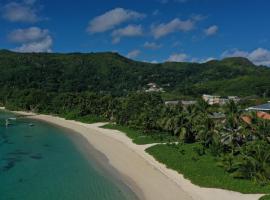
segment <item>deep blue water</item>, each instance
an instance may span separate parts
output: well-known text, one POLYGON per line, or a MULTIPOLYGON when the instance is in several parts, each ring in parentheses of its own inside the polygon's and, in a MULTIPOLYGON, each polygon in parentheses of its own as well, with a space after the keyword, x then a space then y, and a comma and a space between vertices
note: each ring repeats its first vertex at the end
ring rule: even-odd
POLYGON ((74 141, 74 136, 66 130, 43 122, 23 118, 19 118, 10 126, 7 129, 4 124, 4 119, 14 116, 13 114, 0 112, 0 199, 3 200, 93 200, 116 200, 133 199, 134 197, 129 190, 121 186, 111 175, 108 171, 98 168, 93 158, 93 161, 81 151, 77 147, 74 141), (34 126, 28 124, 33 122, 34 126))

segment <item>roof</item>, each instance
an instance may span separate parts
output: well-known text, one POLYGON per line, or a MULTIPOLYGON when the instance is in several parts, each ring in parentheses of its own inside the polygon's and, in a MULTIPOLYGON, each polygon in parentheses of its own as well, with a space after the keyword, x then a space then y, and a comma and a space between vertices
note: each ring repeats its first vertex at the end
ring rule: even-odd
MULTIPOLYGON (((270 114, 264 112, 260 112, 260 111, 256 113, 257 117, 262 119, 269 120, 270 120, 270 114)), ((249 124, 251 124, 252 120, 252 117, 247 115, 243 116, 242 115, 242 120, 249 124)))
POLYGON ((247 110, 251 110, 264 111, 270 111, 270 103, 268 103, 260 105, 247 108, 247 110))
POLYGON ((270 120, 270 114, 263 112, 257 112, 257 116, 260 118, 270 120))
POLYGON ((184 101, 184 100, 180 102, 184 105, 193 105, 197 103, 197 101, 184 101))
POLYGON ((180 103, 180 101, 165 101, 165 104, 167 105, 171 104, 169 105, 176 105, 180 103))
POLYGON ((214 119, 224 119, 226 117, 224 113, 215 112, 213 113, 210 115, 209 114, 209 118, 214 119))

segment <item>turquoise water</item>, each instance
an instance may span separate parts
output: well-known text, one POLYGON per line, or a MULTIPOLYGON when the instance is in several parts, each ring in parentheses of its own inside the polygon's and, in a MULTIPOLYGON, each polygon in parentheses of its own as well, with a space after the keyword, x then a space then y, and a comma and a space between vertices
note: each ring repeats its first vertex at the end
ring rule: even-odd
POLYGON ((102 200, 113 200, 136 199, 131 192, 127 190, 111 177, 110 173, 98 168, 94 160, 92 161, 81 152, 76 146, 72 138, 67 130, 42 122, 25 119, 17 119, 10 127, 6 128, 4 124, 4 119, 13 115, 9 113, 0 112, 0 199, 3 200, 102 200), (29 126, 29 123, 33 123, 35 126, 29 126))

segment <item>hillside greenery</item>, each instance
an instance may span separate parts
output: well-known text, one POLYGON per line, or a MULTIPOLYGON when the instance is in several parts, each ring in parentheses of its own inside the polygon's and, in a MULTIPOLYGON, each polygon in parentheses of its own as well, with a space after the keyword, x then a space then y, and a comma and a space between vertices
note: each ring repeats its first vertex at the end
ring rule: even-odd
POLYGON ((16 89, 21 90, 30 89, 61 93, 70 92, 82 92, 89 91, 101 94, 109 94, 115 96, 123 96, 133 91, 143 90, 149 82, 153 82, 164 88, 169 94, 176 96, 188 96, 197 97, 205 93, 209 94, 230 95, 249 96, 253 95, 270 97, 270 69, 266 67, 253 65, 251 62, 244 58, 229 58, 219 61, 212 61, 205 63, 184 63, 168 62, 157 64, 152 64, 143 62, 139 62, 128 59, 116 53, 90 53, 86 54, 78 53, 63 54, 51 53, 18 53, 2 50, 0 53, 0 90, 5 92, 16 89))

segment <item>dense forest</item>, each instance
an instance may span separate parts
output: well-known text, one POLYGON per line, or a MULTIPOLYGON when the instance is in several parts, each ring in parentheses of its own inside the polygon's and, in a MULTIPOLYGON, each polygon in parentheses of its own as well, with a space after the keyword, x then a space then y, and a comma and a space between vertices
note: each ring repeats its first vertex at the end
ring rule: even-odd
POLYGON ((87 54, 77 53, 66 54, 28 53, 18 53, 2 50, 0 53, 0 91, 2 95, 15 90, 41 90, 48 93, 83 92, 89 91, 94 93, 118 96, 122 96, 127 94, 132 91, 140 91, 144 89, 148 83, 155 82, 167 92, 175 95, 197 97, 204 93, 211 94, 228 95, 249 96, 256 95, 262 97, 270 97, 270 69, 263 66, 255 66, 248 60, 244 58, 229 58, 219 61, 212 61, 205 63, 180 63, 168 62, 157 64, 153 64, 134 61, 126 58, 116 53, 91 53, 87 54))

